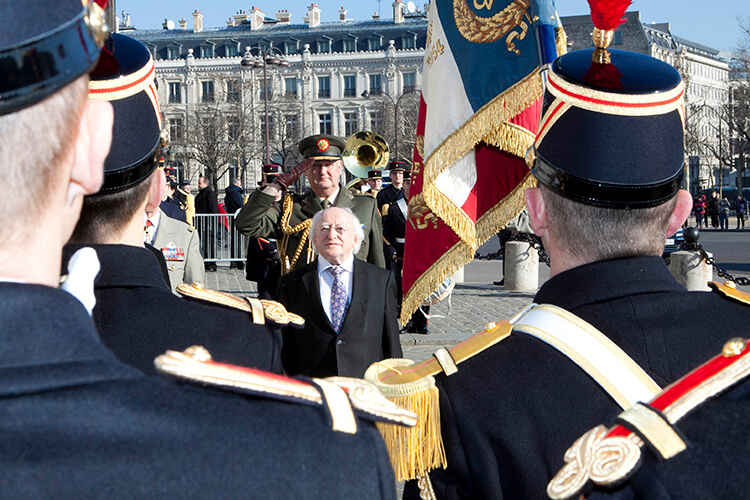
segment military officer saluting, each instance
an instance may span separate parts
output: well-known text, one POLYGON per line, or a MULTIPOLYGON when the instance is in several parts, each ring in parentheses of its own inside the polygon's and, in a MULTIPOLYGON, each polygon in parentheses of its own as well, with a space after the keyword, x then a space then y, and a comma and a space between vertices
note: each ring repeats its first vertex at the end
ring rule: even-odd
MULTIPOLYGON (((401 460, 407 464, 427 464, 423 468, 407 466, 405 498, 419 498, 420 490, 433 490, 437 498, 546 499, 546 484, 563 465, 564 452, 583 432, 641 401, 648 401, 667 385, 713 354, 740 325, 750 324, 750 308, 719 293, 689 292, 676 281, 661 258, 665 237, 679 229, 691 211, 691 195, 680 188, 684 174, 684 85, 678 72, 667 63, 636 53, 599 48, 573 51, 553 61, 548 73, 540 129, 527 159, 540 186, 525 191, 531 226, 550 257, 550 279, 541 287, 532 303, 508 322, 487 325, 484 332, 454 348, 440 350, 431 361, 416 365, 392 360, 389 367, 373 365, 365 379, 379 380, 390 394, 424 409, 439 401, 439 413, 424 421, 427 426, 419 460, 401 460), (439 418, 440 426, 428 427, 439 418)), ((604 46, 614 33, 604 28, 593 30, 596 43, 604 46)))
POLYGON ((325 207, 334 206, 351 209, 362 223, 365 236, 360 250, 355 257, 385 268, 382 246, 382 232, 380 216, 374 198, 344 189, 340 182, 344 167, 340 155, 346 144, 342 139, 329 135, 315 135, 302 140, 299 145, 299 151, 306 158, 303 162, 277 178, 262 190, 256 190, 237 216, 236 225, 238 231, 249 236, 277 239, 282 262, 282 274, 313 261, 314 256, 310 239, 310 227, 313 215, 325 207), (294 182, 304 172, 312 189, 304 194, 286 193, 280 202, 274 203, 275 196, 294 182))
POLYGON ((406 169, 406 162, 399 160, 391 161, 388 166, 391 183, 380 191, 377 196, 378 210, 382 211, 382 207, 385 205, 396 202, 400 199, 404 198, 403 181, 404 183, 404 173, 406 169))

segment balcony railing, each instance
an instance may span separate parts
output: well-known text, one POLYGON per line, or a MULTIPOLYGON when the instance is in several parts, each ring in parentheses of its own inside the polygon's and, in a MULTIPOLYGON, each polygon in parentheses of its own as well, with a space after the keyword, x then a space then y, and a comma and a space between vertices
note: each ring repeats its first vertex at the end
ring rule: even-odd
POLYGON ((352 97, 356 96, 356 89, 354 88, 345 88, 344 91, 344 96, 347 97, 352 97))
POLYGON ((318 93, 318 97, 321 98, 330 98, 331 92, 330 94, 330 89, 319 89, 318 93))

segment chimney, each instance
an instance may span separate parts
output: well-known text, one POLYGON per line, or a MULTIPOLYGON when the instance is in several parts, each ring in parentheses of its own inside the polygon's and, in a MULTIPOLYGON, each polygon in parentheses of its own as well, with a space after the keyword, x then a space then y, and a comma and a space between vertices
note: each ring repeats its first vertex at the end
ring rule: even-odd
POLYGON ((291 20, 291 14, 286 10, 279 10, 276 15, 277 23, 278 24, 285 25, 289 25, 291 20))
POLYGON ((250 18, 251 30, 255 30, 262 27, 265 16, 259 9, 253 6, 250 12, 249 16, 250 18))
POLYGON ((234 19, 230 18, 226 21, 227 27, 234 27, 235 25, 234 19))
POLYGON ((238 26, 248 19, 248 15, 245 11, 241 11, 236 14, 233 17, 234 26, 238 26))
POLYGON ((393 9, 393 18, 395 24, 400 24, 404 22, 404 5, 401 0, 395 0, 392 5, 393 9))
POLYGON ((343 22, 347 21, 346 17, 347 13, 347 10, 342 6, 340 10, 339 11, 340 21, 343 22))
POLYGON ((314 28, 320 25, 320 19, 321 9, 319 8, 317 3, 312 3, 308 8, 307 23, 310 28, 314 28))
POLYGON ((169 29, 168 24, 168 19, 165 18, 164 23, 163 21, 162 26, 164 30, 168 30, 169 29))
POLYGON ((372 18, 374 21, 378 21, 380 18, 378 12, 374 12, 372 18))
POLYGON ((203 30, 203 18, 204 16, 197 10, 195 10, 192 15, 193 16, 194 26, 193 31, 197 33, 198 32, 202 32, 203 30))
POLYGON ((124 27, 130 27, 131 20, 130 18, 130 14, 125 12, 123 9, 122 13, 123 21, 122 23, 124 27))
POLYGON ((179 21, 180 30, 186 30, 187 28, 187 22, 184 17, 179 21))

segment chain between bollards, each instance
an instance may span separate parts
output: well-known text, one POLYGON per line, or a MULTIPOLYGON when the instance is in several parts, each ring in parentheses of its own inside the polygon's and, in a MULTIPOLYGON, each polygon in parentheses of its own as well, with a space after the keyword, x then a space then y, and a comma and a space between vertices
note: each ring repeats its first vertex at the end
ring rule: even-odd
POLYGON ((735 277, 728 272, 720 268, 716 263, 714 258, 708 255, 701 245, 698 243, 699 231, 695 228, 689 227, 684 232, 685 239, 680 250, 695 251, 699 252, 706 263, 713 267, 719 277, 736 284, 740 286, 750 286, 750 279, 746 277, 735 277))

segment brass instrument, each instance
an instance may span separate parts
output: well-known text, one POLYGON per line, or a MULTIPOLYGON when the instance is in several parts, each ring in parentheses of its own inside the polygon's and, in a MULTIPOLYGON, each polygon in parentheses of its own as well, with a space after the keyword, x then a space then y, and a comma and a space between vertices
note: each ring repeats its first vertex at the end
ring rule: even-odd
POLYGON ((389 156, 389 149, 386 141, 380 136, 372 132, 367 131, 363 131, 354 134, 347 139, 344 152, 342 154, 342 160, 345 167, 355 178, 368 178, 368 172, 372 170, 380 170, 385 169, 388 164, 389 156))

